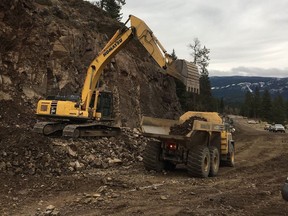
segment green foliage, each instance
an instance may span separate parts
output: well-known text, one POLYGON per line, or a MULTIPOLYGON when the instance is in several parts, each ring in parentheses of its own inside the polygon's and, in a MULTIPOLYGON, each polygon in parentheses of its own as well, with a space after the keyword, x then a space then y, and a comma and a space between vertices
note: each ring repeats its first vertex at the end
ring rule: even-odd
POLYGON ((106 0, 106 4, 104 6, 105 11, 113 18, 117 20, 120 20, 122 14, 120 14, 121 6, 117 4, 118 3, 114 0, 106 0))
MULTIPOLYGON (((185 86, 178 81, 176 81, 177 94, 179 98, 180 103, 182 107, 183 111, 220 111, 220 101, 212 96, 211 88, 211 84, 209 78, 209 73, 207 67, 208 67, 210 58, 209 57, 210 50, 205 47, 206 46, 202 47, 200 42, 196 37, 193 44, 189 44, 188 47, 192 50, 191 54, 193 61, 198 67, 200 71, 200 94, 193 93, 189 92, 186 92, 185 86)), ((222 112, 224 104, 222 99, 222 112)), ((173 50, 173 51, 175 55, 175 51, 173 50)))
POLYGON ((252 98, 254 97, 252 93, 249 91, 247 92, 246 92, 245 96, 244 103, 241 107, 241 114, 244 116, 251 117, 249 118, 253 117, 253 112, 254 114, 253 109, 254 105, 253 104, 254 99, 252 98))
POLYGON ((271 121, 272 117, 272 100, 269 92, 268 89, 265 89, 264 93, 262 97, 261 106, 260 111, 261 109, 261 118, 262 118, 267 121, 271 121))
POLYGON ((261 101, 260 92, 258 87, 256 87, 254 94, 253 110, 253 114, 255 117, 256 118, 260 117, 261 115, 261 101))
POLYGON ((273 112, 272 118, 271 120, 276 123, 280 123, 282 124, 284 123, 286 118, 287 118, 285 110, 286 110, 285 103, 281 95, 277 95, 273 101, 272 106, 272 114, 273 112))
POLYGON ((112 18, 117 20, 120 21, 122 17, 122 14, 120 12, 122 8, 122 6, 126 4, 125 0, 102 0, 98 1, 95 1, 91 3, 106 11, 112 18))
POLYGON ((209 62, 210 60, 209 56, 210 50, 205 47, 201 47, 201 43, 199 39, 198 38, 194 38, 193 44, 189 44, 188 47, 193 51, 189 54, 192 56, 194 64, 195 63, 199 68, 201 77, 202 75, 206 75, 208 78, 208 74, 209 75, 207 67, 209 66, 209 62))
POLYGON ((220 103, 218 101, 217 105, 219 103, 219 112, 221 113, 225 112, 224 111, 225 106, 223 96, 222 98, 221 96, 220 103))
POLYGON ((283 97, 279 94, 273 99, 272 99, 268 90, 266 89, 263 94, 263 95, 260 94, 259 89, 256 88, 254 92, 254 93, 247 92, 245 95, 245 99, 243 105, 242 103, 240 114, 247 117, 252 118, 256 118, 261 119, 267 121, 271 123, 279 123, 284 124, 288 119, 288 101, 284 101, 283 97))
POLYGON ((174 49, 173 50, 171 54, 171 56, 173 60, 177 60, 177 56, 174 49))

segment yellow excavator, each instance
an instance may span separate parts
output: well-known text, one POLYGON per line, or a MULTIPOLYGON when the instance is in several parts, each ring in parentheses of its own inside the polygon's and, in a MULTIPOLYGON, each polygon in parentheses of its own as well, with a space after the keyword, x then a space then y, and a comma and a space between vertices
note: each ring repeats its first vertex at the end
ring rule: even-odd
POLYGON ((34 127, 34 131, 45 135, 49 135, 61 130, 63 136, 75 137, 90 136, 113 136, 120 132, 120 128, 112 126, 111 122, 112 108, 112 93, 108 91, 102 91, 97 87, 104 68, 117 53, 130 41, 134 38, 138 39, 160 67, 163 68, 163 73, 176 78, 185 84, 187 91, 192 92, 199 93, 199 75, 195 64, 182 60, 178 60, 174 61, 164 48, 144 21, 132 15, 130 15, 123 28, 119 29, 91 63, 88 68, 87 73, 83 87, 81 97, 63 97, 59 96, 53 97, 49 97, 45 100, 40 100, 37 105, 37 115, 44 117, 57 119, 57 121, 37 122, 34 127), (130 27, 125 26, 130 21, 130 27))

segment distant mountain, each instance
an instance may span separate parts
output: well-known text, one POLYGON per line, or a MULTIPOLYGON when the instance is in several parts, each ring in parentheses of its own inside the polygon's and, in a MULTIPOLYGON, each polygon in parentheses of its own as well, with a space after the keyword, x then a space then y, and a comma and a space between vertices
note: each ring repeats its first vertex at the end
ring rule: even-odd
POLYGON ((226 77, 222 77, 212 76, 210 79, 212 89, 212 93, 214 97, 221 98, 223 97, 225 104, 237 104, 243 102, 245 95, 246 91, 254 92, 257 86, 262 94, 266 88, 268 89, 272 97, 278 94, 282 95, 288 101, 288 77, 286 78, 259 77, 235 76, 226 77))

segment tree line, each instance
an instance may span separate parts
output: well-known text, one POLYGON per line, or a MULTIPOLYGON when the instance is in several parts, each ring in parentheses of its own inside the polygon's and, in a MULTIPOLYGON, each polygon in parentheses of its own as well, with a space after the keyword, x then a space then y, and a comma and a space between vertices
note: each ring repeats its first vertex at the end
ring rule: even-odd
MULTIPOLYGON (((176 80, 176 89, 179 100, 182 107, 183 111, 212 111, 224 114, 239 114, 246 117, 266 121, 270 123, 278 123, 285 124, 288 120, 288 100, 283 99, 280 93, 275 97, 272 98, 267 88, 261 95, 258 87, 252 92, 246 92, 244 101, 241 103, 233 107, 225 105, 223 98, 219 99, 212 96, 211 85, 209 78, 209 73, 207 68, 210 60, 209 56, 210 50, 200 44, 199 38, 195 38, 192 44, 187 45, 191 49, 191 54, 193 61, 198 67, 200 75, 200 94, 191 93, 186 91, 185 86, 180 82, 176 80)), ((171 56, 175 59, 177 58, 174 48, 171 56)))
POLYGON ((271 96, 268 89, 265 89, 265 90, 261 95, 258 87, 253 91, 255 92, 250 92, 250 91, 245 94, 245 98, 240 110, 240 114, 249 118, 252 118, 264 120, 270 123, 278 123, 285 124, 285 123, 288 119, 288 100, 283 99, 279 92, 273 99, 271 96))

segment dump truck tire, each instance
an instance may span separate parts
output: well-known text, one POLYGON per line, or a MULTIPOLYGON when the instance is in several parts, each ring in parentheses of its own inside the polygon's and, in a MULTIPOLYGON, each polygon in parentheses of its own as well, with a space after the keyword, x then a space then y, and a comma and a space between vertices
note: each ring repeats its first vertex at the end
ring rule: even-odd
POLYGON ((204 178, 208 177, 210 170, 210 156, 209 149, 205 146, 198 146, 189 151, 187 163, 188 174, 194 177, 199 177, 204 178))
POLYGON ((288 201, 288 177, 284 184, 281 191, 282 197, 285 201, 288 201))
POLYGON ((235 165, 235 152, 234 145, 230 144, 229 143, 230 151, 227 156, 227 166, 234 167, 235 165))
POLYGON ((219 170, 220 161, 220 157, 218 149, 214 146, 210 146, 212 147, 209 147, 210 157, 210 171, 209 176, 211 176, 212 177, 217 175, 219 170))
POLYGON ((163 160, 160 159, 160 156, 162 152, 161 145, 161 143, 160 142, 152 141, 150 142, 148 142, 145 148, 143 156, 143 161, 145 169, 149 171, 152 170, 157 171, 157 172, 161 171, 165 168, 165 164, 163 160))
POLYGON ((235 166, 235 153, 234 144, 233 146, 230 142, 229 147, 229 151, 227 155, 227 159, 223 161, 222 162, 222 163, 224 166, 233 167, 235 166))

